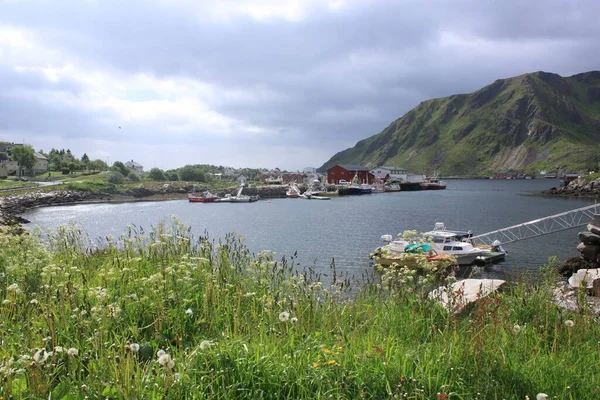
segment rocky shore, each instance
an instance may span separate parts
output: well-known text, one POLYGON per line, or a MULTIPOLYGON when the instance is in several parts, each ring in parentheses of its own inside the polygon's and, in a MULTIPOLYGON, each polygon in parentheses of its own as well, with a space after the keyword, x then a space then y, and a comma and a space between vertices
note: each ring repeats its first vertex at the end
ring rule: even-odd
POLYGON ((568 196, 577 197, 600 198, 600 178, 593 181, 587 181, 581 178, 575 180, 571 182, 566 186, 555 188, 557 187, 552 188, 545 192, 545 194, 550 195, 568 196))
MULTIPOLYGON (((0 225, 17 225, 30 222, 20 216, 25 210, 37 207, 63 205, 78 203, 110 202, 145 201, 158 201, 183 199, 187 198, 187 194, 193 191, 195 186, 190 184, 178 185, 172 185, 166 184, 159 189, 155 189, 143 187, 135 188, 123 193, 109 193, 80 190, 70 190, 38 191, 4 197, 0 197, 0 225)), ((286 186, 266 186, 264 187, 256 187, 244 188, 244 194, 257 195, 263 198, 284 198, 286 194, 286 186)), ((196 186, 195 190, 199 193, 209 189, 221 197, 227 194, 236 195, 237 187, 229 190, 214 190, 210 188, 196 186)))

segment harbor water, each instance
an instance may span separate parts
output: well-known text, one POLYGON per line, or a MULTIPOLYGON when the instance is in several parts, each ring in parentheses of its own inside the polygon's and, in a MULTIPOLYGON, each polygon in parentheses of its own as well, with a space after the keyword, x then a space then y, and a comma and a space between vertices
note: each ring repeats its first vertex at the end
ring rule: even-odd
MULTIPOLYGON (((594 200, 555 198, 538 195, 543 191, 559 184, 558 180, 539 179, 535 180, 449 180, 446 190, 402 192, 340 197, 327 201, 309 201, 302 199, 274 199, 242 204, 214 203, 210 204, 190 203, 186 200, 108 204, 88 204, 40 208, 29 211, 24 217, 30 220, 29 228, 39 225, 43 230, 75 222, 85 230, 93 242, 100 243, 108 235, 119 236, 130 224, 148 231, 162 219, 174 215, 186 225, 190 226, 196 237, 207 233, 216 240, 233 231, 244 237, 244 243, 255 253, 264 250, 273 250, 278 258, 296 255, 294 262, 300 271, 309 267, 327 277, 333 259, 337 270, 360 281, 360 276, 370 275, 373 269, 369 255, 375 248, 383 244, 379 238, 384 234, 396 235, 406 230, 428 231, 434 227, 435 222, 444 222, 448 229, 469 230, 479 234, 592 204, 594 200)), ((486 268, 482 271, 483 277, 513 279, 525 272, 534 272, 552 256, 562 259, 577 255, 577 228, 506 245, 508 253, 505 261, 486 268)))

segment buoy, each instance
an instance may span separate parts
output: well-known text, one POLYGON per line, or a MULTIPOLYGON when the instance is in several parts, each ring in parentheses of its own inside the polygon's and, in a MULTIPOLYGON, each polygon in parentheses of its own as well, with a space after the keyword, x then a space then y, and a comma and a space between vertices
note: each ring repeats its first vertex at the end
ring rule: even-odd
POLYGON ((268 200, 268 203, 271 203, 271 200, 268 200))

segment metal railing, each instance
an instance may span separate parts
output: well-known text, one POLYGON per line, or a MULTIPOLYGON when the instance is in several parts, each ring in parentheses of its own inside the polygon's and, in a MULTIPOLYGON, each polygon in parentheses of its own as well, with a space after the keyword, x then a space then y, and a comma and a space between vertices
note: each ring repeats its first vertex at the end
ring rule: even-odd
POLYGON ((561 231, 574 228, 580 226, 587 225, 597 212, 600 205, 598 203, 588 206, 542 218, 498 230, 471 237, 470 240, 474 243, 480 243, 492 246, 495 241, 505 244, 528 239, 561 231))

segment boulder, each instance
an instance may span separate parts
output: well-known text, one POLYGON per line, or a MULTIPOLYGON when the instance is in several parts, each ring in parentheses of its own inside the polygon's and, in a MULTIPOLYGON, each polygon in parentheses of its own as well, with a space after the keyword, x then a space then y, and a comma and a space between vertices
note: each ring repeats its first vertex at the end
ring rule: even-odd
POLYGON ((472 303, 497 291, 501 286, 505 285, 506 281, 495 279, 465 279, 454 283, 448 287, 440 287, 431 291, 428 295, 429 298, 437 300, 439 303, 453 313, 457 313, 463 310, 467 305, 472 303))
POLYGON ((580 242, 588 244, 593 244, 600 245, 600 235, 595 234, 590 232, 585 231, 583 232, 579 232, 578 237, 580 242))
POLYGON ((590 223, 590 224, 587 225, 587 230, 596 235, 600 235, 600 227, 599 227, 596 225, 590 223))
POLYGON ((582 255, 586 260, 592 261, 596 261, 597 258, 600 253, 600 245, 596 245, 584 243, 580 243, 577 247, 577 249, 582 255))
POLYGON ((579 269, 575 274, 571 276, 568 280, 569 285, 574 288, 581 288, 591 290, 593 289, 594 282, 596 279, 600 279, 600 269, 579 269))

